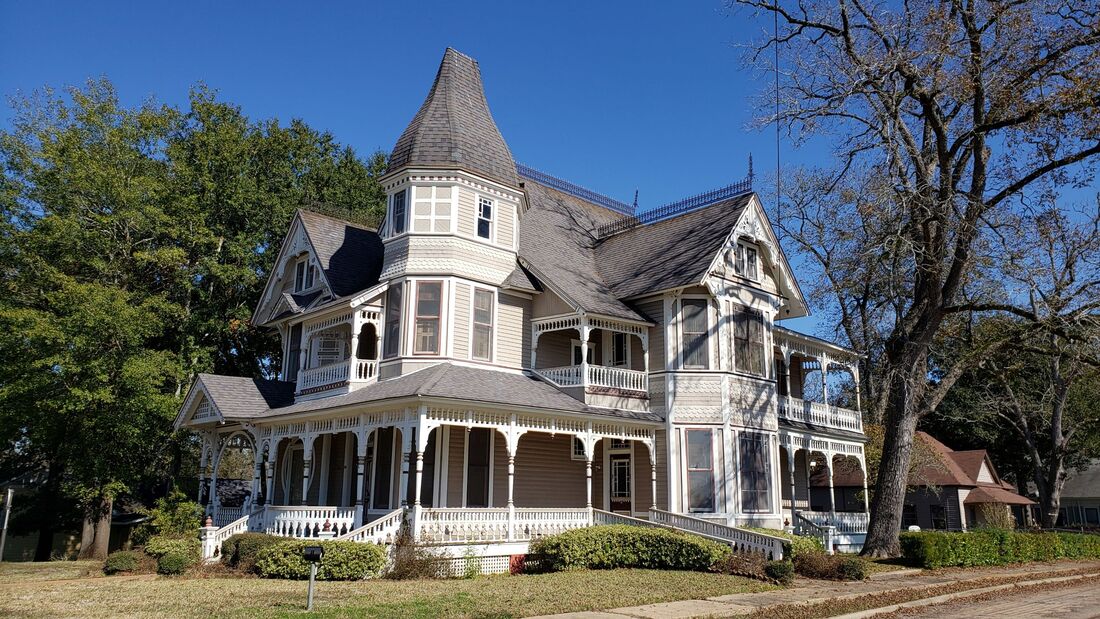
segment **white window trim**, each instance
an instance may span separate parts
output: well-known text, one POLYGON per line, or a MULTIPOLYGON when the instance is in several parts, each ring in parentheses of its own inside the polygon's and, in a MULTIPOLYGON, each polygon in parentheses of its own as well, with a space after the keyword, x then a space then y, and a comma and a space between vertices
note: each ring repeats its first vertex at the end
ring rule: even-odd
POLYGON ((718 514, 723 512, 721 485, 724 472, 719 470, 719 463, 722 462, 720 428, 708 426, 684 426, 681 435, 683 444, 679 454, 681 466, 683 473, 682 502, 684 513, 718 514), (691 508, 690 497, 690 481, 688 463, 689 451, 688 447, 689 433, 696 431, 705 431, 710 433, 711 445, 712 498, 714 507, 712 511, 695 510, 691 508))
POLYGON ((450 184, 422 184, 409 186, 409 193, 406 199, 406 207, 407 215, 406 234, 443 236, 456 234, 456 219, 458 186, 450 184), (416 206, 417 202, 427 202, 429 206, 429 216, 416 216, 416 206), (437 205, 447 202, 450 207, 450 214, 446 217, 438 215, 436 211, 437 205), (426 219, 429 223, 429 231, 419 231, 415 230, 416 221, 426 219), (439 188, 448 188, 452 191, 450 197, 445 199, 436 197, 439 188), (431 190, 429 198, 416 198, 416 189, 426 188, 431 190), (449 229, 442 231, 434 230, 436 221, 446 221, 449 229))
POLYGON ((300 294, 310 292, 321 287, 321 275, 319 267, 313 263, 311 255, 307 252, 296 256, 288 262, 293 262, 293 267, 291 270, 292 284, 291 288, 294 294, 300 294), (298 288, 297 270, 299 265, 304 265, 303 270, 303 284, 302 288, 298 288), (312 278, 312 282, 309 281, 311 269, 313 273, 312 278))
POLYGON ((411 225, 410 212, 410 185, 404 185, 395 191, 387 197, 387 209, 386 238, 393 238, 409 234, 411 225), (404 207, 404 230, 400 232, 395 231, 395 198, 398 193, 404 193, 404 198, 405 202, 404 207))
POLYGON ((497 335, 499 327, 499 293, 497 289, 475 285, 471 285, 469 301, 468 348, 468 358, 472 361, 486 362, 495 364, 497 359, 497 335), (478 291, 491 293, 493 298, 492 315, 490 329, 490 354, 488 359, 476 357, 474 353, 475 321, 475 298, 478 291))
POLYGON ((449 297, 448 282, 454 281, 447 278, 419 278, 406 280, 406 287, 404 305, 407 312, 409 319, 410 328, 406 330, 405 341, 409 355, 414 358, 428 358, 445 356, 448 352, 446 323, 449 318, 449 314, 446 301, 449 297), (416 352, 415 340, 416 336, 416 322, 417 318, 416 309, 419 287, 420 283, 440 283, 440 314, 438 320, 439 328, 438 339, 438 350, 434 353, 416 352), (408 287, 412 289, 412 296, 407 293, 408 287))
POLYGON ((475 193, 474 214, 474 222, 473 237, 496 245, 497 241, 497 237, 499 201, 495 198, 481 193, 475 193), (481 214, 481 204, 482 200, 489 202, 491 207, 491 217, 488 219, 489 223, 489 238, 483 237, 478 233, 478 225, 482 219, 481 214))
POLYGON ((587 458, 583 452, 583 441, 578 436, 572 435, 570 445, 570 452, 571 460, 584 462, 587 458), (582 448, 582 453, 578 454, 575 449, 579 443, 582 448))
POLYGON ((636 465, 634 445, 636 441, 628 440, 626 448, 611 448, 611 439, 602 439, 607 442, 603 454, 603 467, 605 471, 603 483, 603 502, 605 511, 611 511, 611 467, 610 463, 612 455, 629 455, 629 463, 628 474, 630 478, 630 514, 635 515, 637 496, 636 492, 637 484, 636 465))
POLYGON ((734 257, 733 270, 738 276, 751 282, 760 282, 762 275, 762 267, 759 247, 753 240, 739 238, 735 242, 733 249, 734 253, 734 257), (740 257, 742 252, 745 252, 746 258, 748 250, 752 250, 755 254, 755 274, 749 275, 742 267, 740 257))
POLYGON ((715 333, 716 317, 710 297, 700 294, 693 295, 683 295, 675 305, 676 310, 675 317, 675 331, 678 351, 677 349, 678 370, 695 371, 714 371, 716 350, 714 350, 712 333, 715 333), (707 366, 686 368, 686 349, 683 334, 683 300, 701 300, 705 301, 707 326, 706 336, 707 346, 707 366))

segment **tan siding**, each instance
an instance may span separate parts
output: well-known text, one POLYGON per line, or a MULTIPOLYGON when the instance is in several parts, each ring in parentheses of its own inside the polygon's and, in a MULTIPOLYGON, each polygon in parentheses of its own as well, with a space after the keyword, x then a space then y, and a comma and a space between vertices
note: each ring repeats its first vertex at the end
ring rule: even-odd
POLYGON ((463 483, 465 463, 465 447, 466 433, 465 428, 457 426, 450 426, 448 472, 448 484, 446 501, 448 507, 461 507, 463 502, 463 483))
POLYGON ((633 470, 634 504, 633 509, 638 512, 647 511, 652 503, 651 465, 649 451, 645 444, 633 441, 633 470))
POLYGON ((535 318, 572 313, 574 312, 573 308, 548 288, 536 297, 534 304, 533 310, 535 318))
POLYGON ((496 328, 496 357, 497 363, 505 366, 520 368, 530 357, 531 334, 530 336, 531 301, 526 299, 500 293, 498 297, 498 324, 496 328))
MULTIPOLYGON (((610 439, 603 439, 598 442, 594 451, 593 468, 593 491, 592 495, 593 499, 593 507, 606 510, 610 507, 604 499, 604 482, 605 478, 608 474, 608 468, 603 465, 605 447, 608 443, 610 439)), ((583 500, 581 505, 584 505, 583 500)))
POLYGON ((452 332, 454 340, 454 357, 460 359, 469 359, 469 345, 471 300, 471 289, 469 285, 459 282, 455 286, 455 305, 453 309, 453 325, 452 332))
POLYGON ((509 248, 513 247, 514 231, 514 217, 515 207, 512 203, 507 203, 497 200, 497 207, 498 213, 496 214, 498 227, 496 240, 499 245, 509 248))
POLYGON ((458 229, 459 233, 471 236, 475 235, 476 203, 476 197, 475 192, 465 187, 459 188, 458 203, 458 229))
POLYGON ((630 349, 631 370, 643 371, 646 369, 645 364, 644 352, 642 346, 641 338, 631 335, 627 337, 630 349))
POLYGON ((499 432, 494 432, 493 445, 493 463, 492 472, 493 477, 492 506, 497 507, 507 507, 508 479, 508 456, 504 436, 499 432))
POLYGON ((656 326, 649 329, 650 371, 663 370, 665 367, 665 321, 663 300, 659 298, 654 300, 649 300, 639 305, 640 311, 651 320, 655 322, 656 326))
POLYGON ((539 337, 536 355, 536 368, 560 367, 572 364, 571 358, 572 340, 578 337, 577 332, 573 330, 564 330, 545 333, 539 337))
POLYGON ((516 457, 515 502, 516 507, 585 507, 585 462, 571 459, 572 435, 560 434, 553 437, 542 433, 528 433, 521 437, 516 457))
POLYGON ((658 431, 656 435, 657 471, 657 503, 659 509, 670 509, 668 492, 669 486, 669 477, 670 473, 668 459, 667 447, 668 433, 665 431, 658 431))

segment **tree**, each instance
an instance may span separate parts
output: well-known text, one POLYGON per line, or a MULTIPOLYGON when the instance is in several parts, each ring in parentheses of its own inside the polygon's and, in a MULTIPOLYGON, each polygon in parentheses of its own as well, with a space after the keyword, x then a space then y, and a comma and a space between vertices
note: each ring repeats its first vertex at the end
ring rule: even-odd
POLYGON ((105 555, 112 500, 144 480, 168 470, 171 423, 189 381, 198 370, 257 376, 268 373, 278 346, 250 323, 251 313, 274 260, 274 251, 297 208, 337 209, 370 221, 381 210, 378 157, 368 169, 351 150, 297 120, 284 127, 275 121, 250 122, 237 107, 219 101, 205 88, 194 89, 188 111, 150 102, 133 109, 122 107, 108 81, 96 81, 60 96, 50 91, 18 103, 13 130, 0 134, 0 213, 0 355, 0 469, 11 475, 41 470, 38 559, 48 559, 53 535, 70 503, 76 502, 84 515, 83 556, 105 555))
POLYGON ((756 45, 749 59, 771 70, 771 51, 781 53, 786 63, 779 81, 779 110, 761 120, 784 124, 796 139, 833 132, 841 174, 860 169, 876 179, 883 193, 854 218, 890 222, 859 247, 863 260, 880 260, 894 270, 887 280, 905 285, 893 290, 879 369, 886 435, 864 555, 896 556, 908 467, 917 421, 937 406, 973 358, 967 355, 929 380, 932 346, 941 329, 956 316, 971 311, 965 292, 974 274, 976 248, 1000 214, 1044 186, 1086 182, 1100 151, 1100 99, 1096 67, 1100 59, 1100 11, 1092 0, 1035 0, 1016 2, 981 0, 927 0, 906 3, 857 0, 734 0, 730 2, 773 17, 778 27, 772 36, 756 45))

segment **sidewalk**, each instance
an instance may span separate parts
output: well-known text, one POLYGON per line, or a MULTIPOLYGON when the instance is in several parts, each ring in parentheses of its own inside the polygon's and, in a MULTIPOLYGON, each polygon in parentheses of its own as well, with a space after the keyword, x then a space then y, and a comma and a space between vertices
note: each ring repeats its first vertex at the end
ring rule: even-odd
POLYGON ((696 600, 688 600, 606 610, 571 613, 541 617, 536 619, 633 619, 641 618, 684 619, 699 617, 745 615, 764 607, 785 604, 810 604, 826 600, 908 589, 918 589, 970 580, 998 577, 1030 575, 1040 578, 1052 572, 1090 568, 1100 571, 1100 561, 1069 561, 1052 564, 1042 563, 999 568, 956 569, 927 572, 910 570, 882 573, 870 580, 859 582, 842 582, 820 581, 799 578, 791 588, 763 592, 736 594, 696 600))

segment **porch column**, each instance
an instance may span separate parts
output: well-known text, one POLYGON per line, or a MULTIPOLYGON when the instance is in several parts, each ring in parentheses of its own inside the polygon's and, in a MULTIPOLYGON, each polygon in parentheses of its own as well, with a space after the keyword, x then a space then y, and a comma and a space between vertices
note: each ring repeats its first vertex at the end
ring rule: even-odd
POLYGON ((833 461, 833 457, 831 453, 827 453, 826 456, 827 460, 826 464, 827 468, 830 503, 830 514, 835 518, 836 507, 835 502, 833 461))
POLYGON ((248 504, 244 515, 252 512, 261 492, 262 484, 263 451, 259 449, 254 449, 254 472, 248 504))
POLYGON ((655 432, 648 445, 649 449, 649 456, 651 467, 651 511, 658 509, 657 492, 657 469, 655 432))
POLYGON ((198 491, 197 501, 205 507, 209 501, 209 494, 208 490, 209 478, 209 473, 208 468, 211 458, 209 442, 210 442, 206 432, 203 432, 198 469, 199 486, 198 491))
POLYGON ((399 494, 399 506, 404 508, 408 506, 408 486, 410 462, 410 456, 413 428, 410 426, 406 426, 400 429, 402 433, 400 461, 401 471, 399 494))
POLYGON ((807 511, 812 511, 812 473, 810 449, 808 448, 804 451, 804 455, 806 474, 807 508, 807 511))
POLYGON ((313 449, 315 436, 302 436, 303 448, 303 485, 300 505, 308 505, 308 495, 311 482, 313 449))
POLYGON ((210 511, 214 516, 216 521, 218 518, 218 512, 220 508, 220 502, 217 491, 217 483, 222 452, 216 440, 214 446, 214 451, 213 468, 211 478, 211 483, 209 491, 210 502, 210 511))
POLYGON ((643 335, 639 336, 643 352, 643 356, 644 370, 647 376, 647 386, 648 384, 648 374, 650 370, 649 365, 649 342, 648 333, 643 335))
POLYGON ((319 505, 327 505, 329 501, 328 492, 329 473, 331 468, 331 444, 332 434, 324 434, 321 438, 322 442, 321 449, 319 480, 320 484, 318 502, 319 505))
POLYGON ((588 326, 587 319, 582 319, 582 324, 580 328, 581 352, 581 374, 582 372, 581 384, 586 389, 589 383, 588 360, 588 345, 591 328, 588 326))
MULTIPOLYGON (((827 355, 823 354, 819 357, 819 363, 821 368, 822 392, 822 403, 827 405, 829 403, 828 392, 828 359, 827 355)), ((831 469, 831 462, 830 464, 830 471, 831 469)))
POLYGON ((277 451, 278 441, 267 445, 266 451, 266 463, 265 463, 267 475, 266 482, 266 490, 264 494, 264 506, 269 505, 273 503, 274 497, 274 475, 277 457, 277 451))
POLYGON ((356 521, 357 526, 361 526, 365 524, 365 516, 364 493, 366 461, 367 448, 370 431, 357 432, 355 435, 357 441, 356 450, 356 489, 355 493, 356 521))
POLYGON ((864 505, 864 513, 869 516, 869 503, 870 499, 868 489, 868 483, 867 476, 868 478, 867 468, 864 457, 861 455, 859 459, 863 481, 862 485, 863 489, 864 505))
POLYGON ((796 492, 795 459, 795 453, 793 445, 786 445, 787 454, 788 474, 788 481, 790 493, 791 509, 791 524, 794 524, 796 509, 796 492))
POLYGON ((855 391, 856 411, 862 413, 861 404, 860 375, 858 362, 850 367, 853 376, 855 391))

